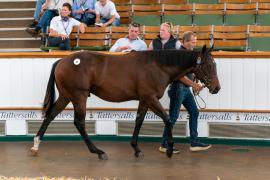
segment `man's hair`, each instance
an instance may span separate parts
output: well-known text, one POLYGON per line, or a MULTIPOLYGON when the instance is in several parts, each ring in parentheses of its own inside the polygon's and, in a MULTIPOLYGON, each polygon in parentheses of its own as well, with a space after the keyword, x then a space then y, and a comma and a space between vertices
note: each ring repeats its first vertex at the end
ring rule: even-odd
POLYGON ((170 22, 165 22, 160 25, 162 26, 166 26, 167 27, 170 34, 173 35, 173 24, 170 22))
POLYGON ((63 4, 62 7, 67 7, 69 10, 70 12, 72 10, 72 6, 68 3, 67 2, 63 4))
POLYGON ((133 22, 129 24, 129 29, 133 27, 138 27, 140 31, 140 24, 135 22, 133 22))
POLYGON ((194 32, 191 31, 187 31, 183 33, 182 40, 183 42, 187 42, 190 41, 192 36, 195 36, 194 32))

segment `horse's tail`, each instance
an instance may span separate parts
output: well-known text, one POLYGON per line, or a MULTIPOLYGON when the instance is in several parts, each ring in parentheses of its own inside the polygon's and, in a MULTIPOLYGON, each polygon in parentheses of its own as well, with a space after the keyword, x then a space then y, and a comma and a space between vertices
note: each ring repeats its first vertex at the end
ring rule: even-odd
POLYGON ((56 61, 52 66, 52 67, 49 79, 47 86, 46 92, 43 104, 43 113, 42 113, 45 118, 46 116, 51 109, 55 99, 55 69, 57 65, 60 61, 60 60, 56 61))

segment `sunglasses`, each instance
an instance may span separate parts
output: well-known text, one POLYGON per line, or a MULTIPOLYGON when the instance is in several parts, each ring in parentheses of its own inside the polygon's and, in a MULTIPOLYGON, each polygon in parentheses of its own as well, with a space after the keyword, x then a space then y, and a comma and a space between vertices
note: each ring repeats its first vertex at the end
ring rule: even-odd
POLYGON ((131 22, 131 26, 136 27, 140 27, 140 24, 138 23, 133 22, 132 24, 131 22))

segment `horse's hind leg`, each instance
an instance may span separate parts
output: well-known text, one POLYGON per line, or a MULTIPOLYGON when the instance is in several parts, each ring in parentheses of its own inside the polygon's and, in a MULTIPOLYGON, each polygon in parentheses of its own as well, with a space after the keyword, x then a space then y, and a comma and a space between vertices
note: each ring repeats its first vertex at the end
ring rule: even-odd
POLYGON ((73 102, 74 108, 74 114, 75 118, 74 120, 74 124, 78 130, 80 134, 84 140, 90 152, 98 154, 99 159, 102 160, 107 160, 108 158, 105 152, 104 152, 96 147, 91 141, 85 129, 85 125, 86 107, 86 102, 87 96, 82 100, 77 102, 73 102))
POLYGON ((70 101, 67 99, 61 96, 60 95, 56 102, 52 105, 52 109, 46 114, 45 115, 44 121, 43 121, 41 126, 39 130, 34 138, 34 145, 31 149, 31 153, 32 151, 33 155, 35 155, 37 154, 39 146, 40 143, 43 138, 44 134, 48 127, 51 121, 65 108, 70 101))
POLYGON ((139 148, 137 143, 138 139, 139 132, 141 127, 146 113, 148 109, 147 105, 142 101, 140 101, 139 104, 138 111, 137 109, 136 123, 133 134, 131 142, 131 146, 132 146, 135 152, 135 157, 138 158, 143 158, 144 155, 143 154, 139 148))

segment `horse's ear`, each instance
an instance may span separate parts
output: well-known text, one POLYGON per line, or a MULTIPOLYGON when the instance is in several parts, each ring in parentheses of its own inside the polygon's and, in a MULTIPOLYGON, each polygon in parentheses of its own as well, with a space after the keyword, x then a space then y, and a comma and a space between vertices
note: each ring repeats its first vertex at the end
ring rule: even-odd
POLYGON ((205 44, 202 48, 202 53, 203 55, 206 51, 206 46, 205 44))

